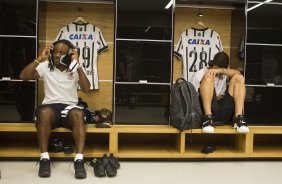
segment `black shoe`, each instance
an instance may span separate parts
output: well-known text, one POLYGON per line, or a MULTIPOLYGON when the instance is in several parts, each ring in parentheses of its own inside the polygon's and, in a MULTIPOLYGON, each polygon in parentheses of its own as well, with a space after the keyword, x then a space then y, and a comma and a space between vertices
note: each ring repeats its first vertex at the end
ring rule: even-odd
POLYGON ((106 167, 107 163, 108 165, 109 159, 107 156, 107 154, 104 154, 102 158, 100 158, 101 162, 102 163, 104 167, 106 167))
POLYGON ((84 161, 83 159, 79 159, 75 161, 74 161, 75 177, 75 178, 80 179, 86 178, 87 174, 86 176, 86 171, 84 167, 84 161))
POLYGON ((103 166, 101 159, 96 159, 96 158, 92 160, 90 164, 94 169, 94 175, 98 177, 104 177, 106 176, 104 164, 103 166))
POLYGON ((108 162, 105 168, 107 176, 109 177, 113 177, 117 175, 117 170, 113 164, 109 159, 108 162))
POLYGON ((50 169, 50 160, 45 158, 44 157, 41 161, 40 159, 39 173, 37 174, 41 177, 50 177, 51 172, 50 169))
POLYGON ((203 124, 202 125, 202 129, 204 133, 214 133, 214 125, 212 117, 212 115, 205 115, 203 124))
POLYGON ((232 124, 232 128, 236 129, 239 133, 247 133, 249 132, 249 128, 248 128, 247 124, 243 115, 239 115, 235 117, 234 116, 232 124))
POLYGON ((115 168, 115 169, 119 169, 120 168, 120 164, 118 160, 118 159, 113 156, 113 153, 111 153, 109 159, 111 163, 112 163, 115 168))

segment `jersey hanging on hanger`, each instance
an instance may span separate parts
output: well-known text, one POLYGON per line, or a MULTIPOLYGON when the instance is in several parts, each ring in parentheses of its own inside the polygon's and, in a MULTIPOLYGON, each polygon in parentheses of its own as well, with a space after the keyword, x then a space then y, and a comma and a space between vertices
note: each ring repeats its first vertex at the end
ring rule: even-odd
POLYGON ((98 54, 103 51, 108 49, 108 47, 99 28, 92 24, 87 23, 85 24, 81 24, 71 23, 60 30, 56 38, 56 40, 66 39, 72 42, 72 44, 78 48, 79 60, 82 65, 83 70, 89 80, 91 85, 90 89, 99 89, 98 82, 97 59, 98 54))
POLYGON ((193 81, 195 73, 201 69, 208 65, 209 61, 211 61, 216 53, 223 50, 221 40, 219 34, 210 28, 202 29, 189 28, 181 34, 180 38, 174 50, 174 54, 178 57, 183 60, 183 78, 188 81, 195 85, 193 81))

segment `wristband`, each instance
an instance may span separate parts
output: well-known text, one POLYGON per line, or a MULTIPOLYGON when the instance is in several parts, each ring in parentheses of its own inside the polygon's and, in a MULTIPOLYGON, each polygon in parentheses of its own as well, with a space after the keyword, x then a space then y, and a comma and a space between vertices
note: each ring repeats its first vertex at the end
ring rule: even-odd
POLYGON ((38 64, 40 64, 40 62, 36 59, 33 61, 36 62, 38 64))

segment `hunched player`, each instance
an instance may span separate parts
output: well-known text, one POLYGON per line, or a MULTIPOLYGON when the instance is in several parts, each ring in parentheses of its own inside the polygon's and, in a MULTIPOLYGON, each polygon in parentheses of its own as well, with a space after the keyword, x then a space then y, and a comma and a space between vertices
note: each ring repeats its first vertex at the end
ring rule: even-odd
POLYGON ((82 64, 83 70, 89 80, 91 85, 90 89, 99 89, 98 81, 97 58, 98 54, 108 49, 107 43, 104 39, 100 29, 94 25, 89 23, 81 24, 71 23, 61 28, 55 40, 68 39, 73 45, 77 47, 79 56, 79 60, 82 64))
POLYGON ((174 54, 183 61, 183 72, 182 74, 184 79, 190 82, 195 85, 195 81, 193 81, 195 73, 203 68, 208 65, 209 61, 211 61, 216 53, 223 51, 221 40, 219 34, 213 30, 209 28, 201 29, 189 28, 181 34, 180 38, 174 50, 174 54))

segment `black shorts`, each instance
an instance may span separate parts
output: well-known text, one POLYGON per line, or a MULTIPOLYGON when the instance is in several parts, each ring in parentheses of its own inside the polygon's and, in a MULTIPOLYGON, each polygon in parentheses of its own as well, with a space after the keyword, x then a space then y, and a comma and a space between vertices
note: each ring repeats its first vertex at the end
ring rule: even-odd
POLYGON ((52 123, 51 128, 54 129, 60 127, 69 128, 67 129, 72 129, 72 126, 68 119, 68 114, 74 109, 79 109, 83 110, 80 107, 76 106, 70 106, 66 104, 56 103, 52 104, 47 104, 39 105, 35 110, 35 120, 36 124, 39 123, 38 118, 37 118, 39 110, 42 108, 47 107, 52 109, 54 113, 54 120, 52 123))
MULTIPOLYGON (((225 124, 227 123, 231 123, 233 117, 235 113, 235 104, 234 99, 229 93, 227 89, 225 92, 225 94, 222 99, 218 100, 216 98, 215 91, 214 93, 212 101, 211 109, 213 117, 215 122, 220 122, 225 124)), ((203 113, 204 111, 204 110, 201 98, 200 97, 201 106, 203 113)))

